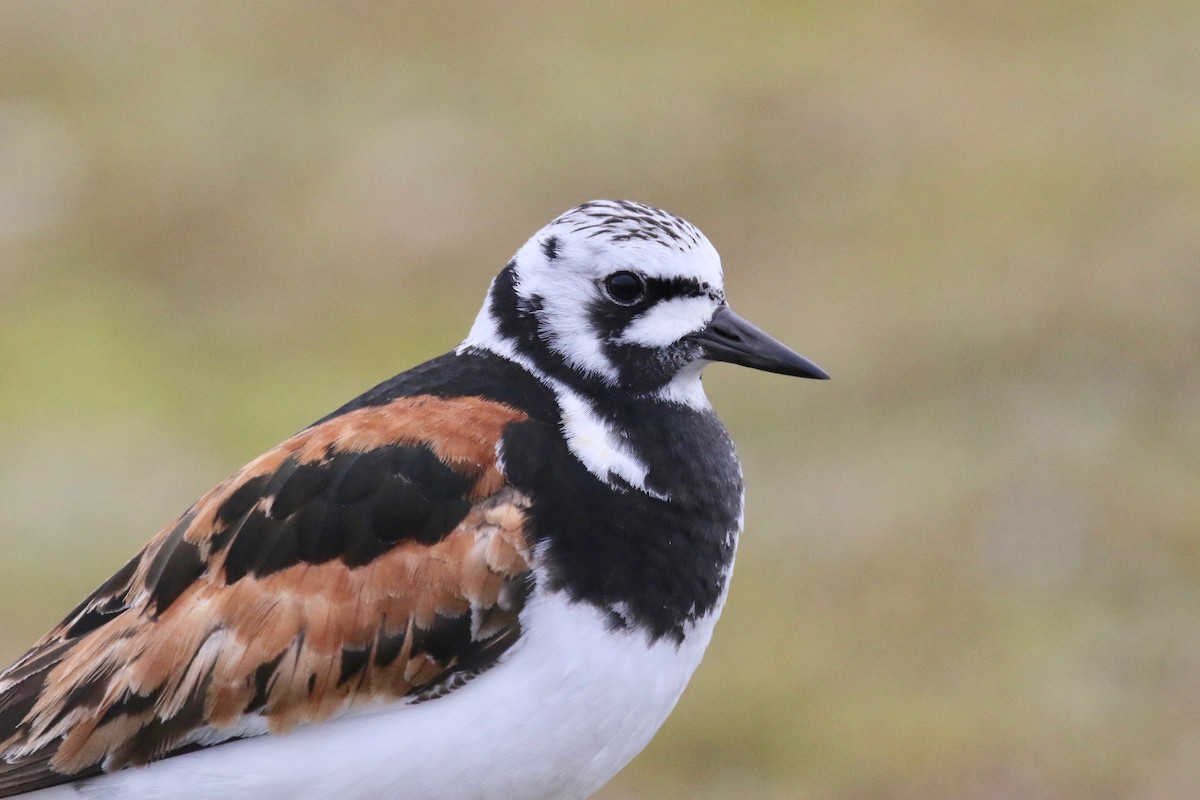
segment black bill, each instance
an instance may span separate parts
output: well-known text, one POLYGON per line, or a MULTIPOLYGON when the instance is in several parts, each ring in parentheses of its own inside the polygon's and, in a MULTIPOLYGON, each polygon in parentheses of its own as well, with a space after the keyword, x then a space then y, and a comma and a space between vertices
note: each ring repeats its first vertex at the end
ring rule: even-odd
POLYGON ((829 375, 818 366, 767 334, 756 326, 737 315, 727 306, 722 306, 713 317, 707 328, 691 336, 692 340, 702 345, 705 359, 731 363, 780 374, 813 379, 828 379, 829 375))

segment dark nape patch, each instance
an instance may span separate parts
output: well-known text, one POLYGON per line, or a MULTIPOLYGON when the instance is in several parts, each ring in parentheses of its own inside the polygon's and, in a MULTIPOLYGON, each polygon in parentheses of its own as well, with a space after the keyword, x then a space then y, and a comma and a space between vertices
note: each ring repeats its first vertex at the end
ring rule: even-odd
POLYGON ((505 338, 514 341, 521 352, 532 354, 536 357, 546 348, 539 335, 537 320, 531 312, 535 310, 528 307, 529 302, 522 299, 517 289, 516 261, 512 261, 494 279, 490 297, 490 308, 497 322, 500 334, 505 338))
POLYGON ((542 242, 542 250, 548 261, 552 261, 556 260, 558 253, 559 240, 557 236, 551 235, 542 242))

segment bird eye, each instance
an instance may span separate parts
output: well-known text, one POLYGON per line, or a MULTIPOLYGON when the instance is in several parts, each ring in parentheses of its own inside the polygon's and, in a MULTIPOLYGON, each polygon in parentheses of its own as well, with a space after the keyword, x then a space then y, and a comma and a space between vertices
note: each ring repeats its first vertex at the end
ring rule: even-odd
POLYGON ((645 285, 643 279, 638 275, 629 271, 621 271, 610 275, 605 281, 605 289, 610 298, 621 305, 632 305, 641 299, 645 292, 645 285))

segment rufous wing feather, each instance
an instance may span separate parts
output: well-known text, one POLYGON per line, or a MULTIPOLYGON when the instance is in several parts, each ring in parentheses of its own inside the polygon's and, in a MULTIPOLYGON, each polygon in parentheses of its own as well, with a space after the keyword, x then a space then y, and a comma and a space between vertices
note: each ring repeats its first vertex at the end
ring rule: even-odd
POLYGON ((414 702, 440 696, 494 663, 520 635, 519 613, 530 587, 530 546, 525 535, 526 498, 505 482, 496 449, 506 426, 526 417, 508 406, 476 398, 417 396, 348 411, 306 429, 254 461, 208 493, 0 676, 0 797, 251 735, 282 732, 379 702, 414 702))

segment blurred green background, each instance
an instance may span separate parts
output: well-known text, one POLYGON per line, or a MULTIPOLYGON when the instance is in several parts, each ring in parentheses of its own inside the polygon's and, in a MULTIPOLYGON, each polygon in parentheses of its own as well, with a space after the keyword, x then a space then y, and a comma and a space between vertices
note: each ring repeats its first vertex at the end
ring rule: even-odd
POLYGON ((600 795, 607 800, 663 798, 1193 798, 1200 789, 1200 3, 1190 2, 883 2, 565 3, 6 2, 0 5, 0 554, 0 654, 7 663, 203 491, 254 455, 381 379, 452 347, 466 332, 492 275, 531 233, 563 209, 595 197, 627 197, 663 206, 697 223, 722 252, 734 307, 830 370, 824 385, 714 366, 708 390, 740 445, 748 481, 747 531, 726 615, 687 696, 650 748, 600 795))

